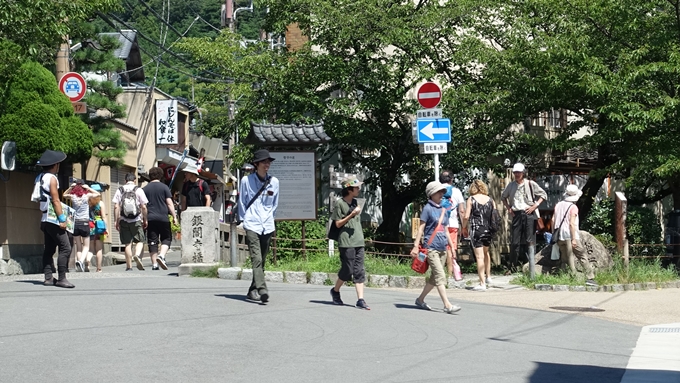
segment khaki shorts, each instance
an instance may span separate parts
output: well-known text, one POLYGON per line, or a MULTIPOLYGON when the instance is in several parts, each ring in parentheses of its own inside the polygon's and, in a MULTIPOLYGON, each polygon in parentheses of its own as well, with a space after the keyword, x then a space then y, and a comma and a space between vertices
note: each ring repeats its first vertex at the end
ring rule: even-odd
POLYGON ((121 244, 126 245, 132 243, 140 243, 145 242, 145 234, 143 228, 142 222, 140 221, 130 223, 122 220, 120 222, 120 238, 121 244))
POLYGON ((428 255, 427 260, 431 271, 427 283, 435 286, 446 285, 447 281, 446 272, 445 274, 444 265, 446 264, 447 252, 430 249, 428 249, 428 255))

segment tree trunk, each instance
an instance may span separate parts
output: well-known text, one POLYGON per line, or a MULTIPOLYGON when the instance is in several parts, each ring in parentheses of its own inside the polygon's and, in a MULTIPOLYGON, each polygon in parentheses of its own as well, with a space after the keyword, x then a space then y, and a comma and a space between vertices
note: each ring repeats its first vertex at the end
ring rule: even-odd
POLYGON ((583 195, 577 203, 579 210, 579 218, 581 222, 585 222, 595 201, 595 199, 607 176, 597 170, 607 169, 606 168, 613 163, 609 151, 608 145, 602 145, 598 147, 598 158, 595 168, 590 173, 588 180, 583 188, 583 195), (602 175, 597 176, 592 175, 596 172, 602 174, 602 175))
POLYGON ((680 210, 680 179, 676 178, 670 182, 669 181, 672 192, 673 202, 673 209, 676 210, 680 210))
MULTIPOLYGON (((400 243, 399 228, 403 212, 406 207, 415 197, 411 192, 406 191, 398 192, 392 184, 381 186, 382 194, 382 211, 383 221, 376 231, 376 239, 383 242, 400 243)), ((376 248, 387 253, 399 253, 403 245, 394 245, 376 244, 376 248)))

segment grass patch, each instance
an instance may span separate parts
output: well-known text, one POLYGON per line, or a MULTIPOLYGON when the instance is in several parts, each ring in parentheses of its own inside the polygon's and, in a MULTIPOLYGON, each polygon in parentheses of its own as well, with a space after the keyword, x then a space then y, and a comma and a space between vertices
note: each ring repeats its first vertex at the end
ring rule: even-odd
MULTIPOLYGON (((678 280, 679 274, 672 265, 664 268, 659 259, 630 259, 629 268, 627 272, 624 265, 622 257, 618 255, 614 257, 614 263, 611 269, 601 271, 595 275, 595 281, 601 285, 626 284, 650 282, 654 282, 658 283, 678 280)), ((581 274, 575 276, 567 272, 562 272, 558 274, 544 275, 537 275, 534 281, 530 280, 529 275, 521 275, 511 280, 511 283, 524 286, 528 288, 534 288, 534 284, 567 285, 585 285, 585 276, 581 274)))
POLYGON ((206 270, 198 269, 193 270, 191 274, 192 277, 213 278, 218 278, 218 269, 226 266, 222 265, 224 264, 219 264, 214 266, 213 266, 206 270))
MULTIPOLYGON (((315 272, 337 273, 340 268, 339 252, 336 250, 335 256, 329 257, 327 253, 308 253, 308 260, 286 258, 277 260, 277 264, 273 265, 270 257, 267 262, 266 270, 275 271, 303 271, 308 273, 315 272)), ((421 275, 410 269, 411 262, 410 258, 399 259, 391 258, 385 258, 369 254, 365 256, 365 266, 367 274, 380 275, 387 275, 414 276, 421 275)))

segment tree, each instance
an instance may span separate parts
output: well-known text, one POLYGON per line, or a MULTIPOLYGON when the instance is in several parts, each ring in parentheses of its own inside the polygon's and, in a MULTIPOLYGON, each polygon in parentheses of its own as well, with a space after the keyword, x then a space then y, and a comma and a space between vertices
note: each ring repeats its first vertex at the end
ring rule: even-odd
POLYGON ((15 141, 17 145, 17 158, 19 163, 26 166, 33 166, 46 149, 64 151, 68 156, 68 162, 82 162, 91 156, 93 141, 92 133, 86 124, 74 115, 73 108, 68 98, 59 91, 54 75, 36 62, 27 62, 20 67, 8 85, 8 95, 0 112, 0 141, 15 141))
POLYGON ((83 32, 81 48, 74 53, 72 58, 79 70, 99 74, 106 77, 107 81, 100 81, 92 80, 88 81, 88 87, 90 91, 84 99, 89 108, 96 113, 86 113, 81 115, 83 120, 93 131, 94 156, 98 158, 101 164, 105 166, 118 167, 123 164, 123 158, 127 151, 127 146, 121 138, 121 132, 110 123, 111 120, 125 117, 125 106, 116 102, 117 97, 124 90, 108 79, 111 75, 125 68, 125 63, 114 56, 112 52, 121 45, 116 38, 97 34, 97 29, 82 27, 83 32), (95 38, 85 38, 91 35, 95 38))
MULTIPOLYGON (((430 157, 418 154, 418 146, 412 142, 411 119, 418 105, 409 95, 422 80, 436 79, 453 83, 465 80, 466 73, 451 72, 448 78, 442 76, 434 62, 441 56, 440 47, 445 46, 446 60, 455 63, 457 58, 469 55, 452 44, 441 43, 452 39, 463 25, 463 16, 475 8, 475 3, 466 1, 452 2, 387 3, 380 0, 347 1, 271 0, 261 4, 270 8, 267 30, 280 32, 293 22, 297 23, 311 40, 307 46, 296 52, 273 53, 262 46, 239 50, 233 43, 234 39, 224 34, 213 41, 208 39, 188 40, 179 45, 205 66, 234 79, 235 84, 213 89, 223 96, 230 93, 233 99, 240 99, 236 119, 222 135, 227 135, 237 128, 242 135, 248 130, 248 122, 264 120, 277 123, 322 121, 333 140, 329 147, 340 152, 344 164, 369 171, 368 184, 381 187, 383 222, 378 229, 378 238, 397 242, 398 228, 404 207, 417 198, 424 198, 425 183, 431 178, 430 157)), ((459 169, 466 160, 465 166, 488 168, 490 155, 513 145, 495 146, 486 141, 487 135, 467 129, 468 121, 457 117, 452 120, 456 147, 465 148, 470 155, 462 159, 452 152, 448 157, 459 169)), ((450 105, 444 105, 446 113, 455 114, 450 105)))
MULTIPOLYGON (((544 139, 519 133, 515 138, 529 155, 538 155, 547 150, 560 153, 575 146, 598 152, 598 161, 584 188, 585 197, 579 201, 582 216, 587 216, 594 198, 608 173, 617 178, 625 178, 631 203, 651 202, 672 193, 680 197, 680 152, 676 144, 678 137, 678 87, 680 79, 677 53, 680 39, 680 22, 677 1, 626 0, 614 2, 603 0, 570 0, 565 3, 551 0, 484 1, 468 16, 471 21, 471 29, 488 48, 476 51, 476 79, 465 87, 456 89, 448 95, 477 114, 491 134, 500 134, 513 124, 522 123, 526 118, 551 108, 563 108, 576 118, 554 138, 544 139), (574 134, 581 129, 588 129, 588 134, 577 139, 574 134)), ((680 198, 675 199, 676 208, 680 206, 680 198)))

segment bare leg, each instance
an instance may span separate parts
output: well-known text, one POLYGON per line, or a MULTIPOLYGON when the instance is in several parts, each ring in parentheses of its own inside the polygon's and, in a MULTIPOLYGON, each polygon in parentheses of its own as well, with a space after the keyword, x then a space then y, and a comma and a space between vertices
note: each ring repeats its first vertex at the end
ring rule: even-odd
POLYGON ((97 272, 103 271, 102 270, 102 266, 103 256, 102 251, 103 253, 103 244, 101 240, 102 239, 95 239, 94 245, 94 249, 96 252, 97 268, 97 272))
POLYGON ((421 294, 418 298, 418 301, 422 303, 427 295, 433 290, 435 286, 428 283, 427 282, 421 294))
POLYGON ((83 237, 77 236, 78 237, 74 237, 74 242, 76 250, 76 260, 82 262, 84 258, 83 255, 83 237))
POLYGON ((363 299, 364 285, 364 283, 355 283, 355 287, 358 299, 363 299))
POLYGON ((150 256, 153 267, 157 265, 157 257, 158 253, 154 252, 150 252, 150 256))
POLYGON ((483 246, 484 252, 485 265, 486 277, 490 279, 491 267, 491 262, 489 249, 490 248, 485 246, 484 248, 483 246))
POLYGON ((446 263, 448 274, 448 276, 451 276, 453 273, 453 265, 452 258, 453 250, 447 247, 447 254, 446 263))
POLYGON ((346 282, 338 278, 336 281, 334 288, 334 291, 339 292, 341 287, 341 286, 346 282))
POLYGON ((485 279, 484 274, 486 269, 485 262, 485 256, 484 247, 477 247, 479 248, 474 248, 474 252, 477 264, 477 269, 481 287, 482 286, 485 286, 485 279))
POLYGON ((450 308, 452 305, 448 299, 446 292, 446 286, 444 285, 437 285, 437 290, 443 303, 446 308, 450 308))
POLYGON ((160 254, 160 257, 165 258, 166 255, 169 250, 169 246, 167 245, 161 245, 159 256, 160 254))
POLYGON ((130 243, 125 245, 125 254, 126 266, 128 269, 132 268, 132 243, 130 243))
POLYGON ((80 240, 82 244, 81 251, 81 257, 83 257, 78 259, 82 262, 88 260, 87 258, 89 254, 90 240, 89 236, 87 237, 80 237, 80 240))

